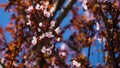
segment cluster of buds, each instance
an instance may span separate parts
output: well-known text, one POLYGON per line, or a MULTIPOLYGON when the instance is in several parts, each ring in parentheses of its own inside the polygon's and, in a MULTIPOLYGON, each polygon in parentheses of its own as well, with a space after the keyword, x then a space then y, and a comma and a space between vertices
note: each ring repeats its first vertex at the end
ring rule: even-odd
POLYGON ((82 7, 85 9, 83 10, 88 10, 88 8, 86 4, 87 4, 87 0, 79 0, 79 2, 82 2, 82 7))
POLYGON ((40 40, 46 37, 51 38, 55 36, 51 33, 53 32, 45 32, 47 33, 42 33, 41 37, 40 35, 39 38, 40 40))
POLYGON ((49 2, 47 1, 43 2, 41 0, 39 5, 38 3, 35 8, 37 10, 42 10, 45 17, 49 18, 51 16, 51 12, 47 10, 49 5, 49 2))
POLYGON ((78 68, 81 66, 81 63, 77 62, 76 60, 72 60, 72 65, 78 68))
POLYGON ((33 38, 31 42, 34 46, 35 45, 37 44, 37 37, 35 36, 33 36, 33 38))
POLYGON ((51 55, 52 54, 52 50, 54 46, 55 45, 51 45, 53 46, 46 48, 44 45, 41 50, 42 53, 46 53, 47 55, 51 55))

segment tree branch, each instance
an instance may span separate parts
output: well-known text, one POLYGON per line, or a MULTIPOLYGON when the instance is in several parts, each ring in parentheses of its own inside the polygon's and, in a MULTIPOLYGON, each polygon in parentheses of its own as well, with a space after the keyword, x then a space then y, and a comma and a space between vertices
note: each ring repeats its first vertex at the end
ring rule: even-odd
POLYGON ((56 20, 56 21, 54 29, 57 28, 64 18, 65 18, 69 11, 77 0, 71 0, 67 6, 63 9, 63 13, 62 11, 59 16, 56 20))
POLYGON ((52 9, 51 10, 53 14, 53 15, 54 16, 50 17, 50 21, 53 20, 56 15, 57 11, 61 10, 61 8, 63 5, 65 1, 66 0, 56 0, 54 3, 54 8, 52 9))
POLYGON ((107 34, 107 40, 110 47, 109 51, 111 56, 110 57, 112 61, 113 68, 118 68, 116 66, 115 59, 114 50, 114 46, 110 43, 113 42, 109 39, 111 39, 110 33, 111 34, 109 30, 111 28, 109 28, 107 20, 108 20, 102 11, 101 7, 99 10, 100 10, 100 14, 102 15, 104 23, 106 28, 107 34))
POLYGON ((36 17, 37 22, 40 22, 41 17, 35 8, 35 5, 34 0, 31 0, 31 2, 35 11, 34 12, 34 13, 36 17))

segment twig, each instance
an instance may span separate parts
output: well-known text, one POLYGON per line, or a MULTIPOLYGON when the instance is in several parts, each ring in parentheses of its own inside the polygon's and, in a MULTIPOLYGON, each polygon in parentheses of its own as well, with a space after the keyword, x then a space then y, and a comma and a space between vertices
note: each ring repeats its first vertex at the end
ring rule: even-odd
POLYGON ((65 18, 69 11, 77 0, 71 0, 67 6, 63 9, 63 13, 62 11, 59 16, 56 20, 55 27, 53 29, 57 28, 64 18, 65 18))
POLYGON ((115 59, 114 50, 114 46, 112 45, 110 40, 111 36, 110 37, 109 33, 110 35, 109 28, 107 20, 109 19, 107 19, 102 11, 101 7, 100 9, 100 12, 103 18, 103 22, 104 21, 107 33, 107 39, 108 43, 110 46, 110 50, 109 51, 110 53, 113 66, 113 68, 116 68, 115 59))

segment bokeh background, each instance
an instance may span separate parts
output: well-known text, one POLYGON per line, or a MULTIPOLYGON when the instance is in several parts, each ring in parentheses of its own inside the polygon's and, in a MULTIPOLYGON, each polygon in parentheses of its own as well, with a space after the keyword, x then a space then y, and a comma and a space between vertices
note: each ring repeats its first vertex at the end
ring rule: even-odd
MULTIPOLYGON (((90 59, 89 59, 91 63, 93 66, 93 67, 98 64, 104 64, 103 59, 103 55, 104 55, 102 51, 101 51, 104 47, 102 42, 100 45, 100 42, 99 44, 97 40, 96 43, 95 41, 92 47, 91 45, 91 54, 90 52, 91 56, 90 54, 90 59), (97 44, 95 47, 94 44, 97 44)), ((8 25, 6 24, 10 22, 10 20, 9 19, 11 14, 13 14, 7 11, 5 13, 4 8, 0 8, 0 27, 6 28, 5 27, 8 25)), ((71 19, 71 15, 69 13, 65 19, 64 19, 60 25, 62 27, 66 26, 67 25, 68 25, 70 20, 68 19, 71 19)), ((65 30, 67 31, 63 34, 63 39, 66 40, 69 38, 69 37, 73 32, 68 29, 69 30, 65 30)), ((82 51, 82 54, 85 56, 87 56, 88 48, 84 48, 82 51)), ((5 32, 5 38, 6 36, 8 43, 10 41, 10 37, 9 33, 5 32)), ((5 0, 0 0, 0 4, 2 3, 6 3, 9 1, 5 0)), ((82 9, 77 13, 82 14, 83 14, 83 10, 82 9)), ((68 59, 72 57, 70 56, 68 56, 68 59)), ((58 48, 60 44, 57 44, 58 48)), ((68 63, 70 62, 68 61, 67 61, 68 63)))

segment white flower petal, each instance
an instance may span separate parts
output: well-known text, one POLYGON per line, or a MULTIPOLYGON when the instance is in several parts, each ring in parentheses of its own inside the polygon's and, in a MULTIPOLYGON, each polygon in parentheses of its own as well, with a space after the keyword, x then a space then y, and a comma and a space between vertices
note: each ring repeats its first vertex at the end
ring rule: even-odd
POLYGON ((55 36, 51 34, 53 33, 51 32, 46 32, 45 35, 46 37, 51 38, 55 36))
POLYGON ((60 52, 61 57, 62 56, 66 56, 66 53, 64 52, 60 52))
POLYGON ((65 43, 62 43, 60 47, 61 50, 65 50, 67 47, 65 43))
POLYGON ((43 26, 42 22, 40 22, 39 25, 40 27, 43 26))
POLYGON ((81 6, 85 9, 83 10, 88 10, 88 8, 86 4, 84 4, 81 6))
POLYGON ((60 27, 57 27, 55 30, 56 33, 59 34, 61 32, 60 27))
POLYGON ((52 53, 52 49, 51 48, 47 48, 46 51, 48 55, 51 55, 52 53))
POLYGON ((52 29, 55 25, 55 21, 51 21, 50 24, 50 29, 52 29))
POLYGON ((39 35, 39 38, 40 40, 44 38, 45 36, 44 32, 40 37, 39 35))
POLYGON ((79 67, 81 66, 81 63, 79 63, 75 60, 73 60, 72 63, 74 66, 79 67))
POLYGON ((42 4, 39 9, 42 10, 44 10, 44 6, 42 4))
POLYGON ((42 29, 38 28, 38 32, 41 32, 41 30, 42 29))
POLYGON ((44 1, 44 5, 47 5, 45 6, 49 5, 49 3, 47 0, 45 3, 44 1))
POLYGON ((46 10, 44 10, 44 16, 48 18, 49 18, 51 14, 49 14, 51 13, 46 10))
POLYGON ((60 41, 61 39, 62 38, 57 38, 57 41, 60 41))
POLYGON ((96 24, 96 30, 99 30, 100 29, 100 25, 97 23, 96 24))
POLYGON ((31 21, 29 19, 28 22, 25 24, 31 26, 31 21))
POLYGON ((30 12, 33 10, 33 6, 29 6, 27 10, 25 11, 30 12))
POLYGON ((35 10, 39 10, 40 5, 38 3, 35 8, 37 9, 35 10))
POLYGON ((45 53, 46 51, 46 47, 44 45, 41 50, 42 53, 45 53))
POLYGON ((32 41, 33 46, 34 45, 38 44, 37 43, 37 39, 34 35, 32 41))
POLYGON ((101 43, 102 41, 102 39, 101 38, 97 38, 98 42, 101 43))

